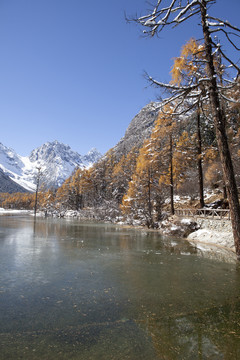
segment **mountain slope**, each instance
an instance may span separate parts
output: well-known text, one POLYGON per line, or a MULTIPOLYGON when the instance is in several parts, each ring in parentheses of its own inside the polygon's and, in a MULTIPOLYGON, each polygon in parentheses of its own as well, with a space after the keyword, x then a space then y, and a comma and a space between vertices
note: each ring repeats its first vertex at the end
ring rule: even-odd
POLYGON ((143 141, 149 137, 154 126, 154 123, 157 118, 160 106, 160 102, 151 102, 140 110, 140 111, 133 119, 130 123, 124 135, 113 149, 118 159, 124 154, 129 152, 133 146, 140 147, 143 143, 143 141))
POLYGON ((24 166, 24 164, 19 155, 12 149, 7 147, 0 143, 0 167, 3 169, 5 169, 5 173, 9 172, 9 176, 13 171, 16 174, 20 175, 24 166))
POLYGON ((19 192, 23 193, 28 191, 27 190, 12 180, 9 176, 5 174, 1 168, 0 169, 0 192, 5 193, 5 192, 12 193, 19 192))

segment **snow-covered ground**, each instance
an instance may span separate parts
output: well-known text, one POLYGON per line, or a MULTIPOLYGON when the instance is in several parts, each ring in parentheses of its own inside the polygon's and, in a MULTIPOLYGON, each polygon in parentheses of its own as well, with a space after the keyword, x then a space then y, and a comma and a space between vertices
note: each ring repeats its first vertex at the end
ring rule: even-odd
POLYGON ((224 247, 234 251, 234 241, 233 236, 231 232, 225 232, 217 231, 206 229, 200 229, 190 234, 187 239, 190 241, 202 243, 206 244, 213 245, 220 247, 224 247))
POLYGON ((32 215, 33 213, 33 211, 31 210, 22 210, 12 209, 8 209, 0 208, 0 215, 5 215, 14 214, 12 215, 16 214, 14 215, 19 214, 19 215, 22 214, 28 214, 32 215))
POLYGON ((201 229, 194 232, 189 235, 187 239, 196 249, 198 254, 206 258, 232 263, 235 263, 237 260, 237 256, 235 250, 233 236, 231 232, 223 232, 212 230, 206 229, 201 229))

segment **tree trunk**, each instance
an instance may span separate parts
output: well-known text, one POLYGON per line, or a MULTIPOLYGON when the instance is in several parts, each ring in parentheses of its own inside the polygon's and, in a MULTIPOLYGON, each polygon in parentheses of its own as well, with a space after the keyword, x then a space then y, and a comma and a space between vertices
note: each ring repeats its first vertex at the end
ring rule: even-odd
POLYGON ((223 184, 223 197, 225 201, 227 198, 227 193, 225 184, 223 184))
POLYGON ((36 187, 35 198, 34 211, 34 215, 36 218, 37 209, 38 197, 39 183, 39 179, 37 179, 37 183, 36 187))
POLYGON ((229 204, 232 226, 233 235, 235 244, 236 254, 240 260, 240 209, 237 189, 232 161, 225 127, 225 117, 220 102, 217 85, 216 77, 216 73, 213 60, 212 49, 210 34, 206 19, 206 1, 202 0, 201 11, 201 16, 203 31, 209 79, 209 85, 210 99, 216 134, 217 143, 223 170, 223 175, 227 193, 229 204))
POLYGON ((197 117, 197 144, 198 162, 198 173, 199 189, 200 207, 203 208, 205 204, 204 203, 204 192, 203 179, 202 160, 202 139, 201 135, 200 118, 200 109, 198 106, 197 117))
POLYGON ((148 214, 149 218, 148 227, 153 227, 152 209, 151 196, 151 169, 148 169, 148 181, 147 185, 148 189, 148 214))
POLYGON ((174 207, 174 199, 173 176, 173 149, 172 138, 172 134, 170 134, 170 193, 171 209, 171 213, 173 216, 175 212, 174 207))
POLYGON ((41 169, 39 168, 37 168, 38 174, 37 172, 36 185, 35 198, 34 211, 34 215, 36 218, 37 209, 38 201, 38 197, 39 187, 40 181, 41 171, 40 173, 41 169))

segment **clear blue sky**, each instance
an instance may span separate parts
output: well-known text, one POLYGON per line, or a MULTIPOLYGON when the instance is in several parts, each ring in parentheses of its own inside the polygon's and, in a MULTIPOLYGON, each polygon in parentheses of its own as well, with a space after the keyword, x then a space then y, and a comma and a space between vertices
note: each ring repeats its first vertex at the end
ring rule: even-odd
MULTIPOLYGON (((30 151, 48 141, 59 140, 84 155, 90 148, 95 147, 104 153, 116 144, 124 134, 127 127, 134 116, 149 102, 156 99, 158 93, 156 89, 149 88, 143 76, 144 70, 163 81, 170 81, 169 73, 175 56, 178 56, 182 45, 193 36, 199 38, 201 33, 196 20, 173 30, 164 31, 158 39, 142 39, 140 29, 134 24, 127 24, 124 17, 124 10, 128 15, 144 14, 147 7, 145 0, 12 0, 0 0, 0 115, 1 131, 0 142, 14 149, 21 155, 29 155, 30 151)), ((218 0, 215 6, 216 14, 239 26, 240 0, 218 0)))

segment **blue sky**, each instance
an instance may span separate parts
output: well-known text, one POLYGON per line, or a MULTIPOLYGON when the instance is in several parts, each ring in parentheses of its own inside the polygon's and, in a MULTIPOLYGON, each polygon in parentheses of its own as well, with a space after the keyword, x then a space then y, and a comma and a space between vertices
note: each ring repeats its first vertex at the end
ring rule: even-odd
MULTIPOLYGON (((143 76, 144 71, 163 81, 170 81, 169 75, 174 57, 178 56, 182 45, 192 37, 201 38, 201 32, 197 19, 173 30, 164 31, 159 38, 145 39, 141 36, 141 30, 133 23, 127 24, 124 17, 124 12, 130 15, 143 14, 148 6, 144 0, 93 0, 89 1, 75 0, 0 0, 0 115, 1 131, 0 142, 13 149, 21 155, 29 155, 30 151, 48 141, 57 140, 69 145, 74 150, 83 155, 94 146, 104 153, 116 144, 124 134, 127 127, 134 116, 149 102, 156 100, 159 91, 149 87, 143 76)), ((214 13, 239 26, 240 0, 217 0, 214 13)))

